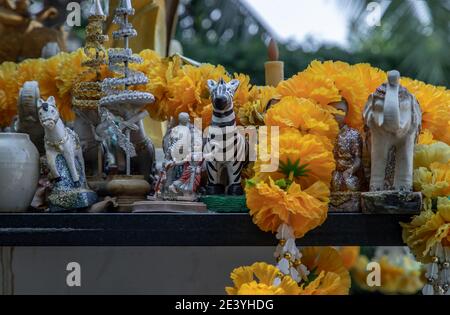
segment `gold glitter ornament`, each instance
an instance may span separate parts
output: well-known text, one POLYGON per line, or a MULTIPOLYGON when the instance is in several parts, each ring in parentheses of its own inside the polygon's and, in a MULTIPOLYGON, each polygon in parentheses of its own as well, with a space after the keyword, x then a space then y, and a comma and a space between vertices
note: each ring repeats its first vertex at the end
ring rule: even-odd
POLYGON ((82 66, 89 68, 80 75, 81 80, 74 85, 72 92, 72 106, 81 110, 97 110, 100 99, 104 96, 101 85, 101 67, 106 64, 107 53, 103 46, 104 42, 108 41, 108 36, 103 35, 103 24, 106 20, 106 16, 105 16, 98 0, 95 0, 91 10, 91 14, 88 19, 88 24, 86 28, 86 41, 84 51, 88 59, 82 63, 82 66), (93 76, 94 78, 95 82, 88 82, 93 76))

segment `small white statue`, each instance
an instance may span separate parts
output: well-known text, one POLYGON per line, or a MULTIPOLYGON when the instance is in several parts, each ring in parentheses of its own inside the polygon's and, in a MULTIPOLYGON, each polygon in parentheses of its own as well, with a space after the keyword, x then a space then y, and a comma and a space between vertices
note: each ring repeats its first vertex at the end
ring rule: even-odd
POLYGON ((165 160, 163 164, 163 170, 160 175, 160 179, 156 189, 156 193, 165 199, 186 200, 195 200, 197 191, 200 185, 201 177, 201 169, 203 161, 202 152, 203 139, 201 131, 190 123, 190 118, 188 113, 180 113, 178 120, 179 124, 171 129, 169 136, 166 138, 165 153, 165 160))
POLYGON ((37 104, 40 123, 44 127, 45 135, 45 146, 47 161, 51 174, 54 179, 59 179, 60 175, 56 163, 56 159, 58 155, 62 155, 66 162, 73 181, 76 183, 80 181, 80 176, 84 176, 84 174, 79 174, 76 165, 76 158, 82 166, 82 170, 84 170, 84 161, 80 141, 77 134, 73 131, 65 126, 61 119, 53 96, 50 96, 47 101, 40 99, 37 104))
POLYGON ((412 191, 413 185, 413 163, 414 147, 421 129, 422 115, 420 106, 416 98, 407 89, 400 85, 400 73, 397 71, 392 71, 388 73, 388 82, 379 87, 374 94, 370 96, 364 111, 364 118, 370 150, 371 158, 371 170, 370 191, 377 191, 389 190, 392 187, 386 187, 385 183, 386 169, 389 162, 389 152, 395 150, 395 166, 393 187, 394 191, 412 191))

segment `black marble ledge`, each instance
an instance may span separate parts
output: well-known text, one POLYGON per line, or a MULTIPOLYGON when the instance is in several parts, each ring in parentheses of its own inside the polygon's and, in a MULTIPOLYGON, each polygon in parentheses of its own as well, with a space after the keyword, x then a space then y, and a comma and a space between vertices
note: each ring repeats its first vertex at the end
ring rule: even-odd
MULTIPOLYGON (((276 246, 276 241, 274 235, 262 232, 252 221, 248 214, 214 214, 209 214, 0 214, 0 246, 276 246)), ((296 243, 301 246, 342 246, 349 245, 372 246, 403 246, 399 222, 409 222, 411 218, 407 215, 386 215, 340 214, 329 214, 328 218, 322 226, 310 232, 296 243)))

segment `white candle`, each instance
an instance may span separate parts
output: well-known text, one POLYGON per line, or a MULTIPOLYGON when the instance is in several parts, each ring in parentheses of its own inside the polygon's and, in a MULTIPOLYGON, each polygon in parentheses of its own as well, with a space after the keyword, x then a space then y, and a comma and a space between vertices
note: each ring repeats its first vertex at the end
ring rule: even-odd
POLYGON ((278 46, 275 40, 271 39, 268 49, 268 54, 269 60, 265 64, 265 73, 266 85, 276 87, 280 82, 284 80, 284 62, 278 61, 279 57, 279 53, 278 46))

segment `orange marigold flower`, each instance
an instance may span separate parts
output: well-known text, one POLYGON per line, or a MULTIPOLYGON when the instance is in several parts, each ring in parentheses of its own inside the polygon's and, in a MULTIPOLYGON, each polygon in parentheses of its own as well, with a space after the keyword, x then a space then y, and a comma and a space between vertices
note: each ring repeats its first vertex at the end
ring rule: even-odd
POLYGON ((426 84, 425 83, 407 78, 402 78, 401 83, 404 86, 413 94, 414 94, 419 102, 423 115, 422 124, 423 122, 423 129, 429 129, 433 135, 435 140, 442 141, 450 145, 450 92, 444 87, 438 87, 426 84))
POLYGON ((264 117, 269 106, 273 102, 279 98, 276 88, 268 86, 258 87, 260 86, 254 86, 249 93, 249 98, 247 102, 238 109, 238 116, 240 123, 246 126, 259 126, 264 125, 264 117))
POLYGON ((367 98, 381 85, 387 81, 387 73, 366 63, 359 63, 361 64, 356 64, 352 66, 353 70, 357 72, 357 76, 358 76, 365 87, 365 93, 368 93, 367 98))
POLYGON ((285 223, 292 227, 294 233, 297 238, 303 237, 309 231, 321 225, 326 220, 328 209, 328 203, 329 189, 325 183, 318 181, 307 189, 303 191, 300 185, 294 182, 285 190, 278 186, 273 179, 269 178, 268 182, 261 181, 253 185, 250 180, 246 186, 247 205, 253 218, 253 222, 260 227, 263 231, 276 233, 281 224, 285 223))
POLYGON ((418 144, 421 145, 430 145, 436 143, 436 141, 431 131, 427 129, 426 129, 422 131, 419 137, 418 144))
POLYGON ((445 247, 450 246, 450 199, 447 197, 440 197, 438 200, 436 212, 431 209, 427 209, 413 219, 411 223, 401 223, 403 230, 403 239, 414 254, 417 260, 424 264, 431 263, 430 251, 437 243, 441 243, 445 247))
MULTIPOLYGON (((318 181, 321 181, 329 187, 332 174, 335 169, 335 162, 333 154, 330 148, 320 136, 309 134, 304 135, 299 130, 291 128, 284 128, 280 130, 279 138, 279 148, 273 154, 273 158, 279 161, 279 168, 273 172, 263 172, 263 166, 267 164, 260 160, 256 161, 255 166, 255 171, 257 179, 267 180, 269 176, 276 180, 286 178, 290 175, 281 167, 291 165, 294 177, 293 180, 298 183, 304 188, 308 188, 318 181), (306 173, 300 174, 303 169, 306 173)), ((260 142, 259 149, 260 154, 262 151, 271 152, 271 147, 267 148, 260 142)))
POLYGON ((332 103, 341 101, 341 97, 338 90, 333 81, 333 80, 323 75, 316 75, 312 73, 301 72, 287 80, 283 81, 278 85, 277 90, 282 97, 287 96, 295 96, 295 97, 311 99, 326 108, 330 108, 327 106, 332 103))
POLYGON ((256 263, 251 266, 240 267, 236 269, 231 273, 231 278, 235 287, 228 287, 225 289, 228 295, 297 295, 300 291, 297 283, 291 278, 287 276, 280 277, 280 271, 274 266, 264 263, 256 263))
POLYGON ((348 105, 348 113, 346 118, 346 122, 350 127, 361 130, 363 126, 362 111, 369 96, 374 91, 369 91, 364 85, 364 83, 360 76, 361 74, 359 70, 348 64, 340 61, 335 62, 331 61, 322 62, 318 61, 313 61, 305 71, 307 73, 311 73, 317 76, 324 76, 331 79, 338 90, 343 99, 345 99, 348 105))
POLYGON ((329 141, 325 141, 328 150, 333 150, 333 145, 339 132, 338 124, 332 114, 315 103, 307 99, 294 97, 283 97, 281 101, 268 110, 265 118, 265 122, 268 126, 291 127, 299 130, 304 133, 314 134, 314 135, 326 137, 329 141))
POLYGON ((303 255, 301 261, 312 273, 309 277, 313 279, 310 283, 302 285, 300 295, 347 295, 351 286, 351 281, 349 273, 342 260, 341 256, 337 250, 331 247, 306 247, 301 251, 303 255))

